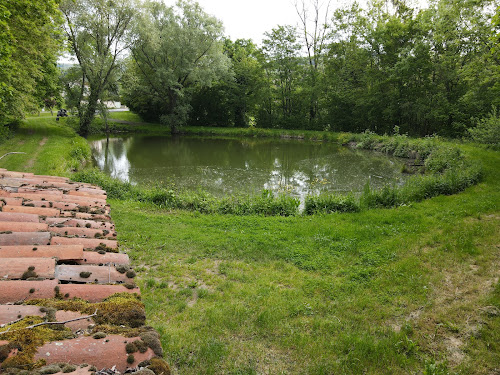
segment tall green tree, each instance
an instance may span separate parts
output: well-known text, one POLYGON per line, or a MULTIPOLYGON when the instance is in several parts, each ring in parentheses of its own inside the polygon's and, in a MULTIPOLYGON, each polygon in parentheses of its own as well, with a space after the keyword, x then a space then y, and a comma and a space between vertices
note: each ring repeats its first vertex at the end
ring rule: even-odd
POLYGON ((301 102, 299 99, 299 84, 301 76, 301 60, 299 57, 300 45, 297 41, 297 31, 295 27, 289 26, 279 26, 270 32, 266 33, 262 48, 266 61, 265 67, 271 86, 271 96, 267 99, 272 101, 270 104, 262 106, 260 117, 261 126, 294 127, 300 126, 301 121, 297 117, 301 110, 301 102))
POLYGON ((37 95, 37 86, 43 82, 46 71, 43 67, 54 66, 60 49, 59 28, 61 19, 56 0, 8 0, 0 2, 0 134, 5 135, 4 126, 9 123, 24 116, 27 112, 35 110, 40 106, 37 95))
POLYGON ((95 115, 99 100, 112 81, 114 73, 117 68, 120 55, 128 48, 126 39, 134 14, 134 9, 130 0, 80 0, 76 1, 70 0, 63 0, 60 7, 66 20, 65 29, 71 51, 77 59, 82 73, 82 78, 80 82, 80 88, 81 96, 77 106, 80 122, 79 133, 84 136, 88 135, 90 125, 95 115))
POLYGON ((204 125, 246 127, 254 123, 263 89, 265 84, 262 54, 256 45, 250 39, 239 39, 233 42, 229 39, 224 39, 224 53, 230 60, 230 73, 221 80, 209 87, 201 87, 193 92, 192 105, 192 112, 190 123, 197 125, 204 125))
POLYGON ((160 2, 149 1, 144 4, 144 11, 136 27, 131 48, 131 58, 127 65, 127 71, 123 85, 125 102, 131 109, 146 118, 157 119, 170 126, 174 132, 187 121, 190 108, 190 95, 193 88, 209 86, 229 71, 229 60, 223 53, 222 43, 223 29, 222 24, 214 17, 206 13, 197 3, 190 1, 178 1, 175 7, 169 7, 160 2))
POLYGON ((317 122, 322 120, 318 119, 320 112, 320 103, 323 92, 322 78, 324 71, 324 64, 323 60, 331 28, 330 21, 330 1, 324 2, 320 2, 320 0, 295 0, 295 8, 300 20, 300 24, 302 36, 303 46, 306 52, 307 64, 307 74, 304 83, 304 87, 309 102, 308 106, 310 127, 315 127, 317 122))

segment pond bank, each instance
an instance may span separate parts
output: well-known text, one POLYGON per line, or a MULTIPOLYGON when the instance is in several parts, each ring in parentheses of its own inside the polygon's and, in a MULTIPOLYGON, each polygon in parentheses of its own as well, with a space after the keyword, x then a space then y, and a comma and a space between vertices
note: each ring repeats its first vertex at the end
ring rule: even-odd
MULTIPOLYGON (((482 181, 458 194, 437 197, 391 209, 372 209, 354 213, 283 217, 275 216, 202 214, 157 206, 146 201, 110 199, 119 240, 135 264, 150 325, 156 328, 174 372, 185 374, 214 373, 250 374, 265 373, 323 374, 330 373, 360 374, 445 373, 489 374, 500 364, 500 319, 495 312, 500 306, 498 235, 500 224, 500 154, 469 144, 459 144, 469 159, 482 162, 484 176, 482 181)), ((57 168, 72 152, 72 138, 60 135, 60 130, 51 127, 49 135, 38 134, 38 125, 29 122, 25 129, 34 132, 33 144, 38 145, 43 136, 49 137, 33 166, 41 175, 57 168), (57 152, 51 152, 47 145, 62 146, 57 152)), ((23 133, 11 140, 10 145, 0 144, 0 153, 16 146, 28 151, 32 141, 23 133)), ((0 161, 0 167, 17 161, 13 155, 0 161)))

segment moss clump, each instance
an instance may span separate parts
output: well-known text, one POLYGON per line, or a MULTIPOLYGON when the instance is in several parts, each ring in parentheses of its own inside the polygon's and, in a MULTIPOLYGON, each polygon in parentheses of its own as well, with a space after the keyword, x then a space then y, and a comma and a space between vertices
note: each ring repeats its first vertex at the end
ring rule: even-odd
POLYGON ((97 316, 93 319, 99 324, 105 324, 124 325, 130 327, 139 327, 144 325, 146 320, 144 304, 133 295, 126 293, 122 293, 108 298, 103 302, 94 304, 94 306, 98 311, 97 316))
POLYGON ((10 348, 8 344, 0 346, 0 362, 2 362, 7 358, 9 354, 11 349, 10 348))
POLYGON ((78 366, 68 364, 66 365, 62 368, 62 372, 65 373, 70 373, 76 371, 77 367, 78 366))
POLYGON ((22 280, 24 280, 32 278, 37 278, 38 276, 36 272, 33 270, 35 270, 35 266, 30 266, 27 271, 25 271, 21 277, 22 280))
POLYGON ((152 370, 156 375, 170 375, 171 371, 169 366, 167 362, 160 358, 153 358, 149 361, 152 363, 148 366, 148 369, 152 370))
MULTIPOLYGON (((155 375, 155 374, 152 370, 145 368, 146 369, 142 369, 133 373, 135 375, 155 375)), ((139 365, 138 367, 140 367, 139 365)))
POLYGON ((96 332, 95 334, 94 332, 93 338, 96 339, 102 339, 106 337, 107 335, 106 333, 102 332, 96 332))
POLYGON ((61 369, 57 364, 53 364, 51 365, 45 366, 39 369, 38 372, 40 375, 53 374, 57 373, 61 371, 61 369))
POLYGON ((89 278, 92 273, 93 272, 83 271, 81 272, 79 273, 81 274, 79 274, 81 278, 89 278))
POLYGON ((118 272, 122 274, 123 274, 130 270, 130 267, 126 265, 118 265, 115 267, 118 272))
POLYGON ((127 357, 127 363, 132 364, 135 362, 135 358, 133 354, 129 354, 127 357))
POLYGON ((15 356, 5 359, 0 366, 0 369, 18 368, 31 369, 37 365, 33 359, 35 354, 40 346, 49 341, 58 341, 74 337, 71 330, 63 326, 56 331, 49 326, 40 326, 28 329, 25 327, 44 322, 45 318, 29 316, 20 321, 10 325, 10 331, 2 335, 2 339, 9 341, 8 345, 9 349, 17 349, 17 353, 15 356))
POLYGON ((126 344, 125 349, 128 354, 130 354, 134 353, 138 351, 138 349, 134 342, 130 342, 126 344))
POLYGON ((53 308, 57 310, 78 311, 84 314, 93 314, 97 309, 97 316, 92 318, 97 324, 104 325, 108 324, 120 326, 121 325, 134 328, 143 326, 146 320, 144 305, 140 300, 139 295, 128 293, 117 293, 105 299, 103 302, 91 303, 78 298, 68 300, 56 299, 37 299, 26 301, 27 304, 36 305, 53 308))
POLYGON ((127 353, 130 354, 134 353, 138 351, 141 353, 145 353, 147 351, 148 347, 148 345, 144 342, 140 340, 136 340, 136 341, 128 343, 127 343, 125 348, 127 353))
POLYGON ((135 284, 131 283, 125 283, 124 286, 128 289, 133 289, 137 286, 135 284))
POLYGON ((118 251, 119 250, 108 247, 105 243, 101 243, 97 246, 96 246, 95 250, 98 252, 102 251, 107 252, 117 253, 118 251))
POLYGON ((133 270, 130 270, 126 272, 126 276, 129 278, 133 278, 137 275, 136 274, 133 270))
POLYGON ((156 331, 152 330, 149 330, 140 334, 140 337, 145 344, 150 348, 152 349, 155 354, 159 357, 163 357, 163 350, 161 346, 161 343, 159 339, 159 335, 156 331))

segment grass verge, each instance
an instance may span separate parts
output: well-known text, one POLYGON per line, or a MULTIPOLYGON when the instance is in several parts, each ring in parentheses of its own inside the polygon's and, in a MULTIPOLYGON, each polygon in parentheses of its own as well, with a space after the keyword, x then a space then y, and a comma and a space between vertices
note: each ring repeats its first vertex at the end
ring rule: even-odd
MULTIPOLYGON (((484 179, 459 194, 438 197, 389 209, 376 208, 357 212, 284 217, 274 216, 205 214, 161 208, 149 201, 109 199, 121 246, 130 254, 138 274, 149 323, 160 332, 167 359, 177 373, 188 374, 391 374, 412 373, 435 374, 492 374, 500 368, 499 334, 500 330, 499 240, 500 214, 500 153, 469 145, 460 145, 469 158, 483 165, 484 179)), ((28 161, 33 160, 30 170, 37 173, 68 174, 85 144, 60 124, 43 119, 26 121, 16 137, 0 145, 0 151, 28 151, 32 156, 14 155, 0 161, 0 167, 26 171, 28 161)))
POLYGON ((437 197, 394 209, 373 209, 355 213, 283 217, 241 216, 162 210, 147 202, 111 200, 120 240, 139 269, 140 281, 150 323, 159 331, 169 361, 180 374, 254 374, 263 373, 306 374, 390 374, 413 373, 438 374, 489 374, 500 365, 496 332, 490 330, 499 324, 498 280, 499 276, 498 239, 500 199, 499 154, 470 147, 466 152, 485 164, 485 180, 457 195, 437 197))
POLYGON ((36 174, 42 174, 62 176, 70 176, 73 172, 82 168, 90 157, 90 148, 86 140, 80 137, 64 123, 66 119, 56 122, 54 117, 45 116, 28 118, 20 124, 15 136, 0 143, 0 156, 10 152, 22 152, 26 154, 19 154, 9 155, 0 160, 0 167, 15 171, 32 172, 36 174))

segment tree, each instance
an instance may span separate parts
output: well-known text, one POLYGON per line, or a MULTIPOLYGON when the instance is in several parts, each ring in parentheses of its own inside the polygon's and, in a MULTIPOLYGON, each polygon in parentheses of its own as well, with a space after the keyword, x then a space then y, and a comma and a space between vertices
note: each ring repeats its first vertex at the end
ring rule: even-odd
POLYGON ((134 33, 131 49, 131 58, 128 62, 123 95, 125 102, 131 109, 145 118, 156 119, 170 126, 174 132, 186 123, 190 109, 190 90, 196 87, 207 87, 227 73, 229 68, 229 60, 223 53, 221 40, 223 32, 222 24, 218 20, 204 12, 198 4, 190 1, 178 1, 175 7, 169 7, 159 2, 149 1, 144 4, 144 12, 140 18, 134 33))
POLYGON ((37 84, 43 81, 46 73, 44 67, 54 66, 60 46, 58 30, 61 19, 55 0, 17 0, 0 3, 0 134, 5 135, 4 126, 18 119, 23 118, 26 113, 36 110, 39 106, 39 100, 36 94, 37 84))
POLYGON ((330 27, 329 22, 329 14, 330 0, 326 4, 326 8, 323 13, 323 4, 318 0, 311 0, 309 6, 306 4, 306 0, 301 0, 301 2, 295 1, 295 8, 300 20, 305 48, 307 53, 308 71, 307 87, 309 99, 309 122, 315 122, 319 110, 320 84, 320 77, 323 66, 322 62, 330 27))
MULTIPOLYGON (((299 105, 297 94, 300 64, 299 53, 301 47, 297 42, 297 32, 295 28, 291 26, 279 26, 270 32, 265 34, 266 38, 263 41, 263 50, 266 60, 265 68, 270 79, 272 86, 273 99, 275 100, 271 108, 272 112, 268 114, 268 122, 274 123, 274 117, 278 121, 277 125, 281 127, 297 127, 299 121, 293 121, 293 117, 299 112, 299 105)), ((261 114, 261 121, 265 120, 261 114)))
POLYGON ((112 0, 62 0, 61 9, 66 19, 65 30, 72 53, 76 56, 82 73, 82 78, 80 82, 80 89, 81 95, 77 107, 80 120, 79 133, 84 136, 88 135, 90 125, 95 115, 99 100, 112 81, 113 74, 117 67, 119 57, 128 47, 126 40, 127 34, 133 18, 134 12, 131 1, 127 0, 116 1, 112 0))

